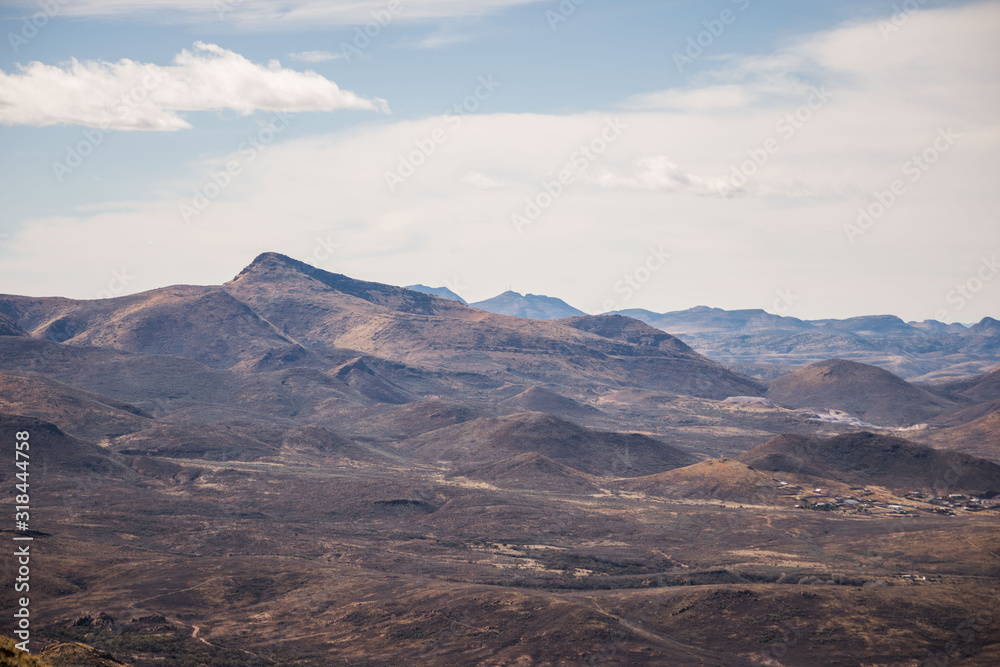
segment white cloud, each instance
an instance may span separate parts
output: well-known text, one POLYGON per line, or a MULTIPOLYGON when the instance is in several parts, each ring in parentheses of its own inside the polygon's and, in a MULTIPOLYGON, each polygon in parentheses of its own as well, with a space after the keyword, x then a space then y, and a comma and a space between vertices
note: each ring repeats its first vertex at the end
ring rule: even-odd
POLYGON ((696 175, 685 172, 681 169, 666 156, 658 155, 642 157, 638 160, 632 173, 623 176, 606 169, 589 180, 603 188, 614 188, 666 192, 721 196, 726 194, 729 188, 723 179, 708 181, 696 175))
MULTIPOLYGON (((321 267, 364 279, 403 284, 441 284, 459 277, 471 301, 493 296, 514 281, 526 291, 551 294, 594 312, 608 299, 618 299, 616 306, 670 310, 705 303, 722 307, 769 307, 777 290, 790 290, 799 299, 787 314, 802 317, 833 317, 892 311, 908 319, 932 318, 953 286, 975 274, 983 253, 1000 252, 995 161, 1000 148, 1000 120, 993 111, 1000 101, 995 43, 1000 17, 996 4, 916 12, 899 32, 884 40, 875 23, 848 26, 804 38, 787 54, 721 61, 724 67, 702 86, 747 86, 756 101, 744 107, 715 106, 623 113, 628 128, 561 193, 534 223, 518 235, 509 218, 553 181, 575 152, 601 135, 606 114, 484 114, 465 117, 403 183, 390 193, 383 175, 443 123, 440 118, 360 126, 338 134, 274 142, 187 226, 177 211, 205 175, 169 187, 170 196, 122 210, 114 208, 30 221, 4 241, 0 277, 5 291, 91 297, 105 287, 111 271, 126 268, 137 277, 130 291, 181 282, 216 283, 229 279, 259 251, 274 250, 307 260, 330 238, 339 247, 321 267), (895 179, 905 180, 906 192, 854 245, 846 241, 843 226, 895 179), (780 146, 752 176, 743 198, 711 196, 713 186, 773 137, 780 146), (615 291, 616 282, 643 262, 650 248, 663 246, 672 260, 628 301, 615 291), (962 137, 916 182, 903 172, 903 165, 950 125, 962 137), (809 84, 826 83, 830 100, 787 138, 776 127, 804 103, 809 84), (770 82, 791 81, 782 94, 760 93, 754 62, 770 82)), ((973 321, 994 310, 1000 282, 994 281, 956 317, 973 321)), ((205 169, 226 161, 220 154, 205 169)))
POLYGON ((488 177, 477 171, 469 171, 461 179, 462 182, 476 188, 483 190, 488 190, 497 189, 503 187, 503 183, 494 179, 488 177))
MULTIPOLYGON (((546 0, 429 0, 285 0, 281 2, 270 0, 74 0, 61 5, 60 13, 67 16, 127 18, 159 22, 200 23, 208 21, 225 21, 247 29, 313 28, 319 25, 361 25, 381 18, 383 23, 390 21, 419 21, 481 16, 510 7, 541 2, 546 0)), ((24 6, 26 10, 37 11, 37 3, 30 0, 19 0, 16 4, 24 6)))
POLYGON ((286 54, 288 58, 296 61, 314 63, 325 62, 343 58, 343 54, 339 53, 333 53, 328 51, 315 50, 286 54))
POLYGON ((348 109, 389 110, 384 100, 365 98, 340 88, 333 82, 312 71, 301 72, 284 68, 275 60, 264 66, 253 63, 241 55, 212 44, 196 42, 193 51, 184 50, 174 58, 174 65, 163 67, 124 59, 116 63, 73 60, 61 67, 34 62, 10 74, 0 71, 0 124, 39 126, 73 124, 123 130, 177 130, 192 127, 178 112, 229 109, 244 115, 260 110, 291 112, 348 109))

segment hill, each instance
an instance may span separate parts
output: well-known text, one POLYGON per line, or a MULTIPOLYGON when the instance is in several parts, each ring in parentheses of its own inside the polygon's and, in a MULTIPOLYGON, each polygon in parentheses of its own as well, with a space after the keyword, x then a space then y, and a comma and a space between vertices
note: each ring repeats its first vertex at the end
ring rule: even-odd
POLYGON ((616 483, 615 488, 669 498, 720 500, 742 502, 758 502, 775 497, 777 484, 771 475, 757 471, 734 459, 709 459, 692 465, 652 475, 634 478, 616 483))
POLYGON ((467 465, 495 461, 526 453, 540 454, 554 461, 589 474, 622 477, 631 477, 663 471, 695 463, 697 459, 686 452, 644 435, 615 433, 591 430, 546 414, 536 413, 519 413, 510 416, 478 419, 423 434, 400 443, 399 448, 417 458, 432 461, 447 461, 467 465))
POLYGON ((132 405, 36 375, 22 375, 0 372, 0 412, 33 416, 57 422, 67 432, 78 437, 95 440, 107 436, 115 436, 140 430, 148 426, 152 418, 150 414, 132 405))
POLYGON ((431 287, 419 284, 405 286, 407 289, 425 294, 456 301, 464 305, 468 305, 467 301, 453 291, 445 287, 431 287))
POLYGON ((91 301, 8 296, 0 297, 0 310, 22 314, 21 324, 35 337, 77 345, 87 345, 131 352, 180 356, 217 368, 246 368, 277 359, 303 364, 308 353, 223 290, 215 287, 175 286, 123 297, 91 301))
POLYGON ((13 319, 0 311, 0 336, 28 336, 27 332, 13 319))
POLYGON ((600 489, 591 476, 539 454, 531 452, 489 463, 464 467, 451 473, 449 477, 461 477, 485 482, 499 487, 523 489, 537 491, 582 494, 599 493, 600 489))
POLYGON ((536 386, 532 386, 515 396, 499 401, 498 405, 521 412, 537 412, 549 414, 571 420, 575 418, 586 418, 602 415, 599 409, 583 404, 544 388, 536 386))
POLYGON ((945 396, 952 395, 958 395, 982 403, 1000 399, 1000 366, 990 372, 962 380, 934 386, 933 390, 942 392, 945 396))
MULTIPOLYGON (((110 474, 123 471, 124 467, 102 448, 68 435, 53 423, 33 417, 4 413, 0 412, 0 432, 11 434, 26 430, 29 434, 30 474, 40 474, 44 471, 79 475, 98 474, 110 474)), ((0 480, 10 481, 18 470, 12 465, 0 473, 0 480)))
POLYGON ((899 490, 925 490, 940 495, 960 491, 981 493, 1000 489, 1000 465, 962 453, 941 451, 896 437, 861 432, 842 435, 823 440, 789 435, 779 436, 739 456, 738 460, 757 470, 809 475, 847 483, 862 484, 872 483, 899 490))
POLYGON ((499 295, 482 301, 469 304, 474 308, 496 314, 540 320, 550 320, 582 315, 586 314, 582 311, 571 306, 561 299, 540 295, 529 294, 523 295, 513 291, 507 291, 499 295))
POLYGON ((945 421, 942 427, 934 428, 915 434, 914 438, 924 443, 931 444, 937 448, 959 451, 1000 463, 1000 400, 971 407, 959 412, 943 416, 935 421, 945 421))
POLYGON ((883 369, 846 360, 834 359, 811 365, 768 381, 766 397, 787 408, 831 408, 847 412, 871 423, 883 426, 898 426, 914 424, 956 407, 954 403, 908 383, 883 369))

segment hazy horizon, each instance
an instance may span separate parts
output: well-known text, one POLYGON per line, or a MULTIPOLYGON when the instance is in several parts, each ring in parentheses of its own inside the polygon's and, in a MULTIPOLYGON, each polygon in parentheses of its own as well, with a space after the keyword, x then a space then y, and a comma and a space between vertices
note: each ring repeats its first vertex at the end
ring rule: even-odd
POLYGON ((974 322, 997 314, 1000 232, 995 220, 1000 55, 992 42, 1000 24, 1000 2, 850 2, 821 7, 745 0, 693 3, 497 0, 487 3, 380 1, 324 6, 296 0, 276 10, 266 3, 116 2, 7 2, 0 12, 7 44, 0 48, 0 173, 9 190, 0 210, 0 293, 81 298, 134 293, 175 284, 216 284, 229 280, 261 252, 274 251, 362 280, 448 287, 472 303, 511 290, 557 297, 588 313, 637 308, 664 313, 704 305, 818 319, 890 314, 912 321, 974 322))

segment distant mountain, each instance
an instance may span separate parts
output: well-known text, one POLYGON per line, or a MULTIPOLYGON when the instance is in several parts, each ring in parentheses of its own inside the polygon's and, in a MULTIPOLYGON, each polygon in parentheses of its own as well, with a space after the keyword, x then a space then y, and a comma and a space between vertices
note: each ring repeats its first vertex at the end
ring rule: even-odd
POLYGON ((531 294, 522 295, 513 291, 507 291, 493 298, 469 304, 474 308, 497 314, 501 314, 516 317, 541 320, 551 320, 587 314, 557 298, 531 294))
POLYGON ((445 287, 431 287, 419 284, 405 286, 408 289, 425 294, 453 300, 468 306, 468 303, 463 298, 451 290, 445 287))
POLYGON ((687 310, 664 313, 656 313, 647 310, 635 309, 616 311, 612 313, 631 317, 673 334, 745 334, 769 331, 798 331, 811 329, 812 325, 796 318, 773 315, 761 309, 729 310, 704 306, 698 306, 687 310))
POLYGON ((968 328, 963 334, 967 336, 978 336, 991 337, 1000 336, 1000 321, 991 317, 984 317, 981 321, 968 328))
POLYGON ((699 306, 686 310, 662 313, 638 309, 623 310, 616 313, 637 319, 679 337, 698 352, 751 376, 767 379, 785 372, 783 368, 803 366, 830 358, 845 358, 881 367, 907 379, 929 381, 962 377, 993 368, 1000 349, 1000 323, 990 317, 971 327, 930 320, 908 323, 893 315, 864 316, 845 319, 804 320, 771 314, 759 309, 731 310, 699 306))
POLYGON ((900 337, 923 336, 924 332, 919 329, 908 324, 898 317, 890 315, 881 315, 877 316, 862 316, 839 320, 819 320, 811 322, 815 326, 821 326, 834 330, 848 332, 860 336, 881 338, 900 337))
POLYGON ((968 328, 959 323, 946 324, 936 320, 925 320, 920 322, 912 321, 907 324, 928 334, 935 335, 959 334, 964 332, 968 328))
POLYGON ((851 484, 878 484, 892 489, 933 491, 940 494, 959 491, 984 492, 1000 490, 1000 465, 983 459, 955 452, 943 452, 896 437, 860 432, 821 440, 792 435, 782 435, 740 455, 738 460, 757 470, 809 475, 851 484))
POLYGON ((776 403, 788 408, 831 408, 847 412, 868 422, 883 426, 900 426, 914 424, 956 407, 955 403, 915 386, 880 368, 846 360, 834 359, 811 365, 769 381, 766 396, 776 403))

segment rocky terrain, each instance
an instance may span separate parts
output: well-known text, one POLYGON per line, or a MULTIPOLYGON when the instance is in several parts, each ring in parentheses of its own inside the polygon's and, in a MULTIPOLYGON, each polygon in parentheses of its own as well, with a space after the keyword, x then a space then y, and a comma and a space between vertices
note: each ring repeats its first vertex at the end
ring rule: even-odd
MULTIPOLYGON (((982 363, 993 353, 993 366, 952 381, 917 385, 858 359, 820 359, 763 380, 724 365, 654 324, 623 314, 596 316, 550 311, 548 320, 493 313, 418 290, 355 280, 266 252, 224 286, 177 286, 98 301, 0 295, 0 428, 9 464, 0 469, 5 488, 14 487, 14 432, 29 431, 31 444, 32 648, 38 664, 219 665, 988 665, 1000 663, 1000 443, 996 357, 982 335, 982 363)), ((845 337, 901 328, 898 321, 822 324, 845 337)), ((963 332, 901 324, 930 335, 966 337, 963 332)), ((4 584, 0 612, 10 619, 13 590, 4 584)))

